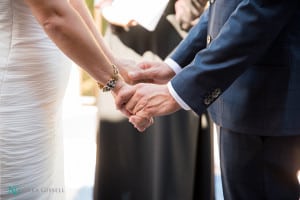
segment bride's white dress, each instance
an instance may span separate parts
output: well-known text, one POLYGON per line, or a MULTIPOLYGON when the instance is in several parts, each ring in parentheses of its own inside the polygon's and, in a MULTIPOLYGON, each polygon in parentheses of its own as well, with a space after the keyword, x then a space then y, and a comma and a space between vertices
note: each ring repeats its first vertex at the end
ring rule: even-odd
POLYGON ((71 61, 52 43, 22 0, 1 0, 0 3, 0 200, 34 200, 51 199, 55 200, 64 199, 65 190, 63 177, 63 154, 61 128, 60 124, 61 110, 61 105, 69 75, 69 71, 71 66, 71 61))

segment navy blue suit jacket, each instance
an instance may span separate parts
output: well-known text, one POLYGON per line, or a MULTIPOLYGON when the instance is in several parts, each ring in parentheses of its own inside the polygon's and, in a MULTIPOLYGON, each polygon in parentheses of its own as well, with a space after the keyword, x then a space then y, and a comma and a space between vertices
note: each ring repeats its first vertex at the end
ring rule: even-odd
POLYGON ((210 7, 202 16, 198 24, 190 31, 188 36, 184 39, 171 55, 171 58, 184 67, 183 71, 170 81, 178 94, 196 113, 201 114, 207 107, 213 120, 219 125, 232 130, 244 133, 253 133, 259 135, 300 135, 300 0, 210 0, 210 7))

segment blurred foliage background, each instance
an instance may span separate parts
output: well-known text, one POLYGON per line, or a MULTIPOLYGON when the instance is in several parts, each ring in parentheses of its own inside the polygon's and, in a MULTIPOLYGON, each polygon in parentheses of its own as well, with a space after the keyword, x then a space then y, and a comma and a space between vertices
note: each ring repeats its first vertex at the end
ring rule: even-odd
POLYGON ((86 0, 87 5, 93 15, 94 12, 94 0, 86 0))
MULTIPOLYGON (((89 74, 82 70, 81 71, 81 77, 80 92, 82 96, 96 96, 97 94, 97 85, 94 79, 91 78, 89 74)), ((86 0, 86 3, 92 15, 94 16, 94 0, 86 0)))

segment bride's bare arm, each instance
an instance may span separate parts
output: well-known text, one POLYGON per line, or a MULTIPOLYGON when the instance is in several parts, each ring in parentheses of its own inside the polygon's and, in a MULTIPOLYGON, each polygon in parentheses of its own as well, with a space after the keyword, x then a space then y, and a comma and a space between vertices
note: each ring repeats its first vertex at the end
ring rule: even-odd
POLYGON ((69 0, 70 4, 75 8, 80 15, 92 33, 98 43, 101 47, 105 54, 109 59, 113 61, 116 59, 109 48, 106 45, 101 34, 96 26, 91 14, 90 13, 85 2, 85 0, 69 0))
POLYGON ((129 83, 133 83, 133 81, 129 78, 128 73, 130 71, 134 71, 139 69, 136 68, 136 64, 134 61, 127 58, 122 58, 114 56, 114 55, 105 43, 102 36, 93 19, 92 16, 89 11, 85 2, 85 0, 69 0, 70 3, 79 14, 82 18, 86 24, 93 35, 98 44, 102 49, 105 54, 111 61, 117 65, 121 74, 125 81, 129 83))
MULTIPOLYGON (((105 45, 101 45, 93 32, 94 31, 93 26, 89 25, 89 20, 85 21, 83 19, 70 3, 68 0, 24 0, 31 9, 33 14, 49 36, 60 49, 76 63, 86 71, 97 81, 103 84, 110 80, 113 74, 113 70, 111 61, 105 54, 112 56, 106 48, 105 45)), ((116 90, 124 86, 124 82, 120 80, 117 83, 116 90)), ((98 39, 102 42, 102 38, 98 39)))

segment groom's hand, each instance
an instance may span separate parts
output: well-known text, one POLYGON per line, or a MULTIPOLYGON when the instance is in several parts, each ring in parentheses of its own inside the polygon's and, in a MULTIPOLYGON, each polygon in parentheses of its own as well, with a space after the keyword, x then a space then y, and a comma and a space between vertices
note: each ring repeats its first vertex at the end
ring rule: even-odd
POLYGON ((141 82, 160 84, 166 84, 174 75, 175 77, 175 73, 166 63, 162 62, 155 62, 146 61, 139 63, 137 66, 137 70, 135 70, 129 71, 128 75, 129 79, 131 79, 133 83, 143 83, 141 82))
POLYGON ((132 124, 141 132, 142 132, 148 127, 154 123, 153 117, 146 117, 141 115, 139 116, 134 116, 134 114, 131 109, 130 111, 126 109, 126 105, 128 102, 133 96, 136 91, 137 87, 135 86, 131 86, 125 83, 123 83, 121 82, 113 91, 112 93, 115 99, 116 107, 125 115, 129 118, 133 116, 133 121, 138 125, 132 124))
POLYGON ((125 106, 126 110, 127 110, 134 114, 138 113, 139 111, 143 111, 144 115, 145 116, 149 117, 154 116, 158 116, 167 115, 172 113, 180 109, 180 107, 176 101, 171 95, 168 89, 167 85, 162 85, 145 83, 141 83, 134 86, 135 90, 134 94, 129 98, 131 99, 127 99, 127 102, 125 106))
MULTIPOLYGON (((167 85, 147 84, 138 84, 135 86, 135 91, 133 95, 131 95, 130 99, 126 99, 125 109, 132 114, 129 118, 129 120, 139 131, 143 131, 151 125, 152 125, 153 121, 149 121, 152 117, 166 115, 170 114, 180 109, 180 107, 176 101, 171 95, 168 90, 167 85)), ((125 96, 130 96, 126 94, 125 96)))

